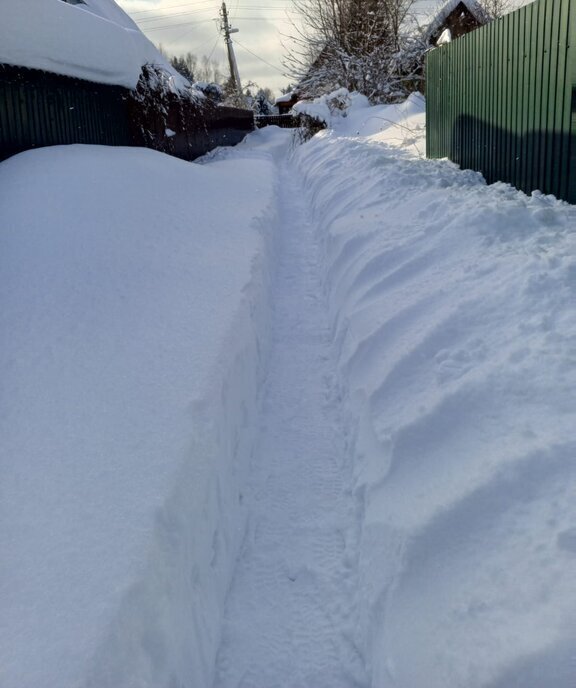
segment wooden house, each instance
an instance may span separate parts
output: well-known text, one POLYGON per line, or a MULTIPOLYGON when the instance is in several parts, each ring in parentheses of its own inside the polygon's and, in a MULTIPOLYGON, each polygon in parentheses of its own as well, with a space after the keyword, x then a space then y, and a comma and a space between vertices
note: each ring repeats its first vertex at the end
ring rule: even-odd
POLYGON ((445 42, 449 42, 483 26, 489 22, 490 18, 482 7, 474 0, 448 0, 441 8, 432 19, 425 31, 425 38, 430 47, 435 47, 445 42))
POLYGON ((275 105, 278 110, 278 114, 281 115, 289 114, 293 106, 300 100, 300 96, 297 91, 293 91, 278 97, 275 101, 275 105))

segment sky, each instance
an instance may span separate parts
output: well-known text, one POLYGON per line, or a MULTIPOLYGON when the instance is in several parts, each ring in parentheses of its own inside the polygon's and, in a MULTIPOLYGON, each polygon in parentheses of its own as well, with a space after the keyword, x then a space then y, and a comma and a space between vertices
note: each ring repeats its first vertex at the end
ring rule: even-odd
MULTIPOLYGON (((232 38, 242 84, 253 82, 259 86, 270 88, 276 97, 280 95, 280 89, 287 86, 291 81, 284 63, 291 41, 290 36, 294 34, 294 23, 300 20, 291 0, 227 0, 227 7, 231 25, 239 31, 232 38)), ((200 58, 205 55, 219 62, 223 71, 228 71, 227 55, 223 37, 221 33, 219 15, 222 0, 215 0, 117 0, 118 4, 134 19, 141 29, 156 45, 160 44, 169 55, 181 55, 190 51, 200 58)), ((414 9, 418 19, 422 23, 442 3, 437 0, 416 0, 414 9)), ((518 4, 526 4, 527 0, 518 0, 518 4)))
MULTIPOLYGON (((234 47, 242 84, 251 81, 262 87, 270 87, 276 96, 280 95, 280 88, 287 86, 289 82, 283 62, 283 56, 287 51, 282 45, 290 31, 291 15, 296 19, 291 0, 228 0, 227 5, 231 25, 239 31, 233 35, 234 47)), ((220 28, 219 14, 221 5, 217 0, 117 0, 118 4, 133 18, 142 30, 156 45, 160 44, 169 55, 191 52, 201 57, 205 55, 219 62, 223 71, 228 71, 226 48, 220 28)))

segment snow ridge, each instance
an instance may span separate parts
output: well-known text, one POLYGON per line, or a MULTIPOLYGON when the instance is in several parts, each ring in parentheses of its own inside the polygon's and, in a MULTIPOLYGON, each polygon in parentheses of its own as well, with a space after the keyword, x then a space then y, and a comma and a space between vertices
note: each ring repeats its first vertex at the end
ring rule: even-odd
POLYGON ((418 160, 401 150, 374 140, 350 139, 333 132, 320 134, 296 154, 324 246, 326 278, 342 376, 348 387, 347 403, 358 422, 356 492, 362 518, 360 581, 364 643, 371 685, 380 688, 444 688, 448 686, 506 688, 510 686, 571 688, 575 675, 570 643, 573 647, 576 607, 573 568, 575 522, 572 491, 576 475, 573 392, 576 379, 574 356, 576 341, 575 208, 536 193, 529 197, 502 183, 487 188, 479 174, 459 170, 449 163, 418 160))

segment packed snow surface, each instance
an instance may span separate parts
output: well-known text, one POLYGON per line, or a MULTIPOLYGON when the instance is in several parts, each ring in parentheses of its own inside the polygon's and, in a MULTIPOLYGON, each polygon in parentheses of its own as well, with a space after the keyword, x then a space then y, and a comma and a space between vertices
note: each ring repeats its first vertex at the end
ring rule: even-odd
POLYGON ((135 88, 141 73, 142 66, 148 63, 161 65, 171 76, 174 88, 183 87, 187 82, 170 65, 157 49, 123 10, 112 0, 86 0, 81 4, 73 5, 61 0, 0 0, 2 20, 0 24, 0 63, 38 69, 101 83, 135 88))
POLYGON ((6 564, 0 572, 0 683, 1 687, 198 688, 573 688, 576 680, 576 508, 574 504, 576 403, 576 208, 536 192, 529 197, 505 184, 487 185, 479 174, 424 158, 423 98, 414 95, 402 105, 372 108, 360 96, 339 92, 306 107, 323 116, 330 127, 302 146, 276 127, 257 131, 242 144, 190 165, 149 151, 74 146, 26 153, 0 164, 1 477, 0 547, 6 564))

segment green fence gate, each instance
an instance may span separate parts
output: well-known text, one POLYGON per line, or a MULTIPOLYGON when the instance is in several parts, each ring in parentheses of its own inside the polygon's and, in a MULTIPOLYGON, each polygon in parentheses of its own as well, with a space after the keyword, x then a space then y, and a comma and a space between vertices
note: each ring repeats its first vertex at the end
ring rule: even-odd
POLYGON ((537 189, 576 204, 576 0, 538 0, 451 43, 433 50, 427 55, 426 70, 427 124, 427 156, 431 158, 447 157, 463 167, 481 171, 488 182, 506 181, 527 192, 537 189))

